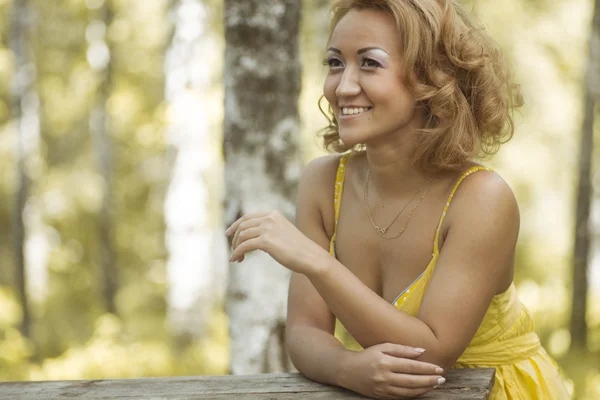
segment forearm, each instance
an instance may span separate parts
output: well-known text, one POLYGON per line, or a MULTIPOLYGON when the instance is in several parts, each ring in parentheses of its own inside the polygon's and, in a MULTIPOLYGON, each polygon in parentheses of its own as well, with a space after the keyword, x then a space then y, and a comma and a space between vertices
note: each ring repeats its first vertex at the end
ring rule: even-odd
POLYGON ((345 357, 352 351, 346 349, 341 342, 332 335, 320 329, 308 326, 298 326, 289 328, 287 335, 287 348, 291 359, 294 365, 299 371, 310 379, 319 382, 338 386, 342 386, 341 372, 345 357))
POLYGON ((455 360, 449 360, 440 342, 428 325, 419 319, 398 311, 393 305, 387 302, 369 288, 337 260, 331 258, 321 272, 308 277, 311 282, 325 301, 330 309, 359 343, 365 348, 382 343, 395 343, 428 350, 423 355, 422 360, 447 365, 455 360))

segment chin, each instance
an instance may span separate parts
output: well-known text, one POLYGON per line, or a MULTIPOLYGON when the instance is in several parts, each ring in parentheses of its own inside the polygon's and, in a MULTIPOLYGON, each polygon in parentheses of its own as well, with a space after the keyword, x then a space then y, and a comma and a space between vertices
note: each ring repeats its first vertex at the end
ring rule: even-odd
POLYGON ((363 144, 370 139, 369 138, 369 137, 363 134, 363 135, 358 134, 354 133, 345 133, 339 132, 339 135, 341 140, 346 147, 351 148, 357 145, 363 144))

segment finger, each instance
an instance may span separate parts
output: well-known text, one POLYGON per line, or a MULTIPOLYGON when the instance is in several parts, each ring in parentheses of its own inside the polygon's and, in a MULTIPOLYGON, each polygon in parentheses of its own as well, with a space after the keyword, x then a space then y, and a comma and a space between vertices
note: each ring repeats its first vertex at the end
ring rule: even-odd
POLYGON ((230 226, 226 228, 225 233, 226 236, 230 236, 234 234, 236 232, 237 228, 238 225, 245 220, 247 216, 245 215, 244 215, 233 222, 230 226))
POLYGON ((390 367, 390 371, 397 373, 401 373, 419 375, 440 375, 444 372, 442 368, 434 364, 429 363, 421 361, 395 357, 389 356, 392 359, 388 360, 390 367))
POLYGON ((381 351, 385 354, 392 356, 406 358, 417 358, 422 355, 426 350, 421 348, 416 348, 408 346, 391 343, 385 343, 381 345, 381 351))
POLYGON ((438 375, 418 375, 399 373, 392 373, 386 381, 392 386, 403 388, 420 389, 432 388, 441 384, 445 383, 445 378, 438 375))
POLYGON ((239 235, 245 230, 249 228, 255 227, 260 225, 262 218, 258 217, 254 217, 254 218, 249 219, 238 224, 232 241, 231 249, 234 250, 239 244, 239 235))
POLYGON ((266 213, 255 213, 251 214, 247 214, 238 219, 227 228, 225 232, 226 235, 229 236, 235 233, 238 228, 239 225, 244 222, 250 219, 262 217, 263 217, 268 214, 266 213))
POLYGON ((242 231, 250 227, 254 227, 259 225, 263 217, 257 216, 249 217, 247 220, 239 222, 236 226, 236 230, 232 233, 230 232, 233 236, 231 243, 231 249, 234 250, 239 244, 239 236, 242 231))
POLYGON ((259 237, 262 230, 260 226, 256 226, 243 229, 238 229, 235 238, 234 243, 232 246, 232 250, 235 251, 235 249, 241 245, 244 241, 258 237, 259 237))
POLYGON ((259 237, 258 237, 245 241, 234 250, 230 258, 230 261, 240 261, 247 252, 260 249, 262 241, 259 237))

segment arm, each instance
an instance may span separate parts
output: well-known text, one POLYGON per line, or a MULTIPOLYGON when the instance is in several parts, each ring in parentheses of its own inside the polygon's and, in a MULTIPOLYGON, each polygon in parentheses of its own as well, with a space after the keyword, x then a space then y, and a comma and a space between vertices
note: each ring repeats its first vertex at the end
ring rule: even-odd
POLYGON ((365 285, 333 257, 320 259, 320 268, 308 277, 328 306, 360 344, 365 348, 382 343, 398 343, 428 349, 421 359, 447 368, 451 367, 464 351, 478 328, 494 296, 500 288, 498 283, 512 271, 515 247, 519 225, 518 207, 510 189, 496 174, 479 172, 463 183, 455 198, 448 217, 449 229, 436 269, 424 298, 417 318, 401 313, 365 285))
MULTIPOLYGON (((444 383, 440 376, 442 372, 438 366, 414 360, 422 355, 422 351, 388 343, 359 352, 349 351, 334 337, 335 317, 324 300, 304 274, 294 272, 290 282, 286 331, 286 345, 292 361, 297 369, 312 380, 344 387, 371 397, 383 398, 420 395, 429 391, 435 386, 444 383)), ((333 190, 338 159, 330 157, 315 160, 306 167, 300 183, 297 204, 297 227, 301 232, 324 250, 328 250, 329 242, 321 207, 332 207, 333 190)), ((313 251, 303 251, 303 257, 307 258, 313 251)))
POLYGON ((343 359, 349 353, 333 334, 333 329, 335 325, 335 318, 308 280, 303 276, 295 273, 290 282, 288 305, 288 313, 286 329, 286 344, 291 359, 296 368, 310 379, 324 383, 341 386, 340 375, 340 367, 344 364, 343 359))
MULTIPOLYGON (((334 337, 335 317, 325 302, 307 278, 303 274, 293 273, 290 281, 286 330, 287 346, 291 359, 296 368, 308 377, 316 381, 340 386, 339 377, 339 368, 342 364, 341 360, 349 351, 334 337)), ((299 185, 297 202, 296 219, 296 227, 309 238, 325 250, 329 249, 329 239, 323 228, 324 224, 318 201, 319 190, 314 189, 330 186, 320 194, 331 194, 325 197, 332 199, 337 158, 328 157, 314 160, 307 165, 299 185), (331 171, 330 177, 323 173, 324 169, 331 171)))

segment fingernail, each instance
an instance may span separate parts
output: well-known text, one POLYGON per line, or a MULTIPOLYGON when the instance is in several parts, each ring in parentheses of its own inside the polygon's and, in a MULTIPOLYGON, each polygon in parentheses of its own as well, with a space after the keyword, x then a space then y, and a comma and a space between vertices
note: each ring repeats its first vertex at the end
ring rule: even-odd
POLYGON ((420 353, 424 353, 425 351, 425 349, 421 348, 415 348, 414 351, 420 353))
POLYGON ((440 378, 439 378, 437 382, 438 382, 438 385, 440 385, 444 383, 445 383, 446 379, 442 377, 440 378))
POLYGON ((225 232, 226 235, 229 235, 230 233, 230 231, 231 227, 228 227, 225 232))
POLYGON ((439 367, 435 369, 435 373, 437 374, 441 374, 443 373, 443 369, 439 367))

